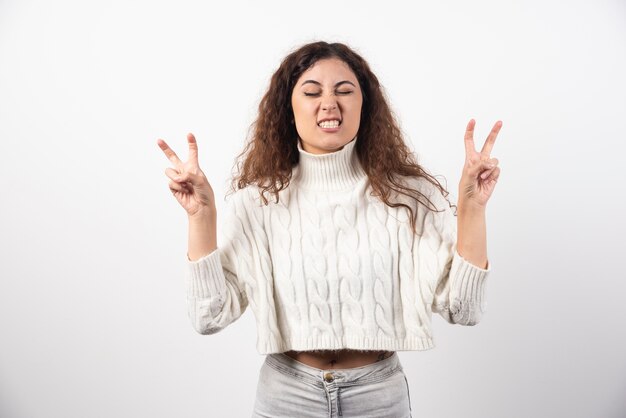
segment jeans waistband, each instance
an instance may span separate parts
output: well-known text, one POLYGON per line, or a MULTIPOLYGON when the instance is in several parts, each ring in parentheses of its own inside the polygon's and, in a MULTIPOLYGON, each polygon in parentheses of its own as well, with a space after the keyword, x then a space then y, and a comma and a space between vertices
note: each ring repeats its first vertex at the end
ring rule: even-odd
POLYGON ((318 386, 326 379, 332 378, 335 383, 342 386, 348 386, 356 384, 361 384, 381 380, 402 369, 398 354, 395 351, 392 355, 385 359, 366 365, 354 368, 340 369, 321 369, 310 366, 300 362, 290 357, 283 353, 277 353, 267 354, 265 362, 269 365, 282 372, 296 376, 318 386))

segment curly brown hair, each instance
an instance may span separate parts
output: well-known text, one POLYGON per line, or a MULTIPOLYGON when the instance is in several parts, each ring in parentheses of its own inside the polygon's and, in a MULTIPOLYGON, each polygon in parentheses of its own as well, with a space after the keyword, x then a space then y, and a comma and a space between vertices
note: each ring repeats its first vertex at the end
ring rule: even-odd
POLYGON ((372 190, 371 195, 377 197, 389 207, 406 207, 410 214, 411 227, 415 233, 416 228, 413 210, 409 205, 390 201, 392 192, 400 193, 414 199, 431 210, 439 212, 425 194, 406 186, 402 180, 408 178, 423 178, 438 188, 451 207, 456 207, 447 200, 448 192, 436 179, 418 164, 413 153, 406 145, 399 125, 387 102, 383 88, 365 60, 345 44, 320 41, 304 45, 287 55, 271 78, 270 84, 258 107, 258 118, 251 124, 248 142, 236 159, 237 173, 233 177, 230 188, 234 191, 253 185, 259 186, 262 202, 267 205, 266 191, 273 194, 277 204, 279 200, 279 192, 289 186, 293 167, 298 164, 299 156, 297 145, 298 134, 292 121, 294 117, 291 101, 292 91, 299 77, 319 60, 336 57, 346 63, 356 76, 362 90, 363 99, 358 137, 355 148, 359 161, 368 177, 372 190))

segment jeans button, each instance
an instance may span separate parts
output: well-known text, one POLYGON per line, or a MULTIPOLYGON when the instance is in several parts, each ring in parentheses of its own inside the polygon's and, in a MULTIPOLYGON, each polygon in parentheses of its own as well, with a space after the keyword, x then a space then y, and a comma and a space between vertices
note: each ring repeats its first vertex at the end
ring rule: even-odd
POLYGON ((334 379, 333 374, 329 372, 327 372, 324 377, 324 380, 327 382, 332 382, 334 379))

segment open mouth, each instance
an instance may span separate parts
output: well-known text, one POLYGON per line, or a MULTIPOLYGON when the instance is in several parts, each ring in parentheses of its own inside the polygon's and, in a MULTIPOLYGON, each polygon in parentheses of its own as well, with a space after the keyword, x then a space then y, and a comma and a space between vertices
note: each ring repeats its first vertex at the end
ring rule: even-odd
POLYGON ((322 128, 336 128, 340 126, 341 124, 341 120, 335 119, 331 120, 325 120, 318 123, 318 126, 322 128))

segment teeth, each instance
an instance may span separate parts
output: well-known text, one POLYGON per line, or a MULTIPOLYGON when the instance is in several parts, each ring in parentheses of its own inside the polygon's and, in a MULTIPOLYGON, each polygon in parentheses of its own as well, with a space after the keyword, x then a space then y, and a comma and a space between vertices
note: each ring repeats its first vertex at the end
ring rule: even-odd
POLYGON ((318 125, 323 128, 335 128, 339 126, 339 121, 337 120, 333 120, 331 121, 324 121, 319 123, 318 125))

